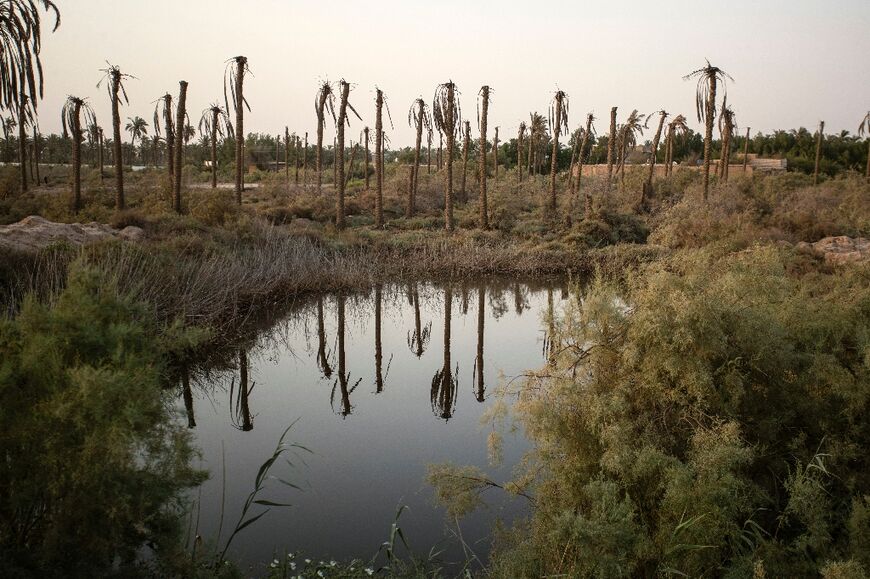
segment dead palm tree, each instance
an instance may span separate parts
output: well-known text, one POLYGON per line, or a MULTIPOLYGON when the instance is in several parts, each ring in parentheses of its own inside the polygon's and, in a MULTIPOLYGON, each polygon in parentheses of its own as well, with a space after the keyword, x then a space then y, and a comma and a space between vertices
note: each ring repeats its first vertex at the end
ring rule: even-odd
POLYGON ((27 166, 27 128, 34 123, 35 117, 33 107, 33 102, 27 94, 23 90, 20 94, 16 109, 17 118, 19 154, 20 183, 22 192, 28 191, 27 166))
POLYGON ((407 341, 408 346, 412 353, 418 358, 422 356, 430 339, 432 325, 431 321, 423 327, 421 321, 419 291, 415 281, 410 293, 409 300, 414 309, 415 325, 414 333, 408 332, 407 341))
POLYGON ((365 156, 364 163, 364 168, 365 190, 369 190, 370 186, 369 171, 370 154, 369 147, 370 140, 369 131, 370 133, 369 127, 364 127, 363 131, 361 135, 361 139, 364 143, 364 152, 365 156))
POLYGON ((350 84, 343 79, 339 81, 340 97, 339 115, 336 121, 337 139, 336 162, 338 173, 337 185, 338 191, 336 202, 336 227, 340 230, 344 229, 345 225, 345 177, 344 156, 345 134, 345 124, 350 125, 347 110, 349 109, 361 120, 359 115, 349 101, 350 84))
POLYGON ((81 144, 83 140, 82 121, 82 113, 84 117, 85 126, 96 126, 96 119, 92 109, 85 99, 72 96, 68 96, 61 113, 62 119, 63 133, 65 137, 71 133, 72 145, 73 196, 73 211, 77 213, 81 208, 81 144))
POLYGON ((457 88, 451 80, 437 87, 434 95, 432 108, 434 125, 441 134, 445 134, 447 138, 447 146, 445 196, 445 227, 448 232, 453 231, 453 162, 455 142, 457 127, 461 126, 461 111, 456 99, 457 88))
MULTIPOLYGON (((866 132, 870 136, 870 111, 868 111, 858 127, 858 135, 862 138, 866 132)), ((868 149, 867 162, 865 172, 865 178, 868 183, 870 183, 870 139, 868 139, 868 149)))
POLYGON ((431 129, 431 119, 426 102, 421 98, 417 98, 409 109, 408 118, 409 127, 415 128, 416 135, 414 163, 412 166, 406 215, 407 218, 411 218, 415 211, 415 204, 418 187, 418 180, 422 141, 422 136, 424 128, 429 132, 431 129))
POLYGON ((665 154, 666 154, 665 161, 666 166, 665 171, 666 176, 670 176, 672 173, 674 158, 675 139, 678 134, 681 135, 688 133, 689 129, 686 117, 681 114, 675 117, 672 121, 668 123, 668 131, 666 139, 665 154))
POLYGON ((125 127, 125 131, 131 134, 131 150, 130 165, 132 166, 135 155, 135 143, 137 139, 142 140, 148 133, 148 124, 143 118, 136 116, 132 118, 128 117, 128 122, 125 127))
POLYGON ((466 185, 467 181, 467 169, 471 142, 471 132, 470 121, 466 120, 464 123, 463 138, 462 161, 463 166, 461 184, 461 199, 462 203, 467 203, 468 197, 466 185))
POLYGON ((645 115, 639 114, 637 110, 633 110, 619 132, 619 165, 618 170, 621 180, 621 187, 624 187, 625 168, 629 152, 637 145, 637 135, 643 133, 645 115))
POLYGON ((551 162, 550 187, 550 200, 549 207, 551 214, 551 218, 555 218, 556 214, 556 180, 559 146, 559 137, 563 129, 568 131, 568 112, 569 106, 568 95, 561 90, 557 90, 553 98, 549 111, 549 125, 553 135, 551 162))
POLYGON ((491 89, 488 85, 484 85, 479 91, 478 108, 478 120, 480 135, 479 139, 478 166, 479 192, 479 218, 481 230, 489 230, 487 199, 487 157, 486 153, 487 139, 486 135, 487 129, 488 112, 489 100, 491 89))
POLYGON ((111 100, 113 131, 113 152, 116 182, 116 208, 119 212, 125 208, 122 153, 121 126, 119 106, 120 107, 122 97, 125 104, 129 104, 129 102, 123 82, 127 79, 136 78, 131 75, 122 73, 119 67, 107 62, 108 67, 100 71, 106 73, 97 85, 98 89, 102 82, 106 81, 108 92, 111 100))
POLYGON ((712 148, 712 138, 714 122, 717 107, 716 103, 718 83, 722 83, 723 93, 723 98, 727 91, 726 79, 734 79, 723 70, 711 65, 709 61, 706 61, 706 66, 685 76, 683 80, 697 79, 696 98, 696 109, 698 121, 705 123, 704 155, 704 199, 707 200, 709 189, 709 178, 712 148))
POLYGON ((517 159, 518 183, 522 183, 523 179, 523 148, 527 128, 525 122, 520 122, 518 129, 517 142, 517 159))
MULTIPOLYGON (((575 182, 575 192, 579 193, 584 161, 584 156, 589 139, 595 132, 593 123, 595 119, 593 113, 587 114, 587 122, 586 127, 583 133, 578 155, 578 171, 577 178, 575 182)), ((586 219, 590 219, 592 215, 592 199, 590 190, 587 188, 585 195, 584 215, 586 219)))
POLYGON ((433 130, 430 126, 427 130, 427 174, 431 174, 431 156, 432 148, 433 130))
POLYGON ((614 161, 615 145, 616 145, 617 135, 616 120, 618 107, 612 107, 610 115, 610 127, 607 150, 607 189, 609 190, 611 184, 614 161))
POLYGON ((212 189, 217 189, 217 145, 218 137, 225 138, 233 138, 234 134, 233 127, 229 115, 225 109, 215 102, 211 106, 203 110, 199 124, 199 131, 205 137, 209 138, 210 143, 211 157, 212 189))
POLYGON ((734 111, 723 101, 723 107, 719 119, 719 128, 721 136, 721 147, 719 177, 723 182, 727 182, 729 174, 731 140, 734 129, 734 111))
POLYGON ((332 84, 328 80, 324 80, 320 84, 315 100, 315 109, 317 117, 317 144, 315 152, 315 170, 317 174, 317 191, 320 192, 322 187, 322 167, 323 145, 323 133, 326 113, 329 113, 335 122, 335 97, 332 84))
POLYGON ((499 128, 497 125, 494 129, 493 151, 494 163, 494 168, 493 179, 497 181, 498 175, 498 155, 499 139, 498 134, 499 128))
POLYGON ((572 153, 569 165, 568 186, 569 191, 573 194, 574 188, 574 171, 578 148, 582 137, 583 130, 581 126, 573 132, 569 140, 569 144, 574 143, 571 146, 572 153))
POLYGON ((382 90, 376 87, 376 125, 375 130, 376 148, 375 152, 376 160, 376 221, 375 225, 377 229, 382 229, 384 225, 383 212, 383 190, 384 168, 384 148, 385 138, 383 127, 382 113, 385 106, 392 128, 393 126, 388 106, 386 102, 386 98, 382 90))
MULTIPOLYGON (((655 168, 657 152, 665 121, 669 115, 665 110, 657 111, 660 116, 658 126, 651 145, 650 165, 647 180, 642 191, 641 202, 641 207, 644 203, 647 195, 652 193, 652 186, 655 168)), ((655 112, 647 116, 647 124, 655 112)))
POLYGON ((482 286, 477 290, 478 295, 477 348, 475 364, 473 373, 476 377, 476 400, 481 403, 485 401, 484 362, 484 341, 485 319, 485 288, 482 286))
POLYGON ((167 156, 167 169, 169 177, 171 183, 174 182, 174 122, 172 116, 172 98, 171 94, 167 93, 156 101, 153 119, 153 126, 155 134, 159 137, 161 136, 161 119, 162 119, 165 132, 165 137, 167 156))
POLYGON ((452 289, 448 286, 445 290, 445 299, 444 346, 443 364, 433 377, 430 392, 430 402, 435 415, 445 420, 449 420, 452 416, 454 411, 458 392, 458 368, 454 373, 451 362, 451 328, 452 306, 452 289))
POLYGON ((244 109, 251 110, 249 104, 244 96, 244 78, 246 74, 251 74, 246 56, 237 56, 226 61, 224 81, 225 110, 230 111, 229 94, 232 98, 233 108, 235 115, 235 189, 237 204, 242 205, 242 193, 244 189, 244 148, 245 144, 244 125, 244 109))
POLYGON ((820 120, 817 136, 814 170, 814 185, 818 184, 819 169, 820 165, 822 143, 824 138, 824 130, 825 122, 820 120))

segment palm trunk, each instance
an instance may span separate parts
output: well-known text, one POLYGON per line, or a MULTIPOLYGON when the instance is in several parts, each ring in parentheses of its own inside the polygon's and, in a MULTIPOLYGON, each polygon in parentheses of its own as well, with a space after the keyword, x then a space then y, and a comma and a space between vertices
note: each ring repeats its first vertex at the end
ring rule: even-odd
POLYGON ((27 98, 22 90, 19 100, 18 112, 19 146, 19 163, 21 191, 23 193, 28 191, 27 169, 26 138, 26 108, 27 98))
POLYGON ((104 171, 104 138, 102 129, 100 129, 98 139, 99 137, 99 150, 98 154, 99 162, 99 169, 100 179, 102 182, 104 171))
POLYGON ((608 191, 610 188, 612 177, 614 161, 614 156, 616 141, 616 119, 618 107, 612 107, 610 118, 610 129, 608 141, 607 156, 607 182, 606 187, 608 191))
POLYGON ((442 170, 443 166, 443 134, 439 130, 439 142, 437 154, 437 169, 438 171, 442 170))
POLYGON ((348 417, 352 410, 349 397, 348 382, 349 377, 346 371, 345 332, 345 298, 342 294, 337 297, 338 335, 338 380, 341 392, 342 407, 341 414, 348 417))
POLYGON ((427 134, 427 174, 431 174, 431 160, 432 138, 432 133, 430 129, 427 134))
POLYGON ((382 121, 383 97, 383 92, 379 89, 376 90, 376 115, 375 138, 376 203, 375 212, 375 228, 382 229, 384 225, 383 218, 383 125, 382 121))
POLYGON ((174 183, 174 131, 171 112, 172 110, 172 98, 170 94, 166 94, 164 97, 165 116, 164 114, 166 141, 168 174, 170 183, 174 183))
POLYGON ((533 151, 535 147, 535 138, 531 131, 532 131, 531 126, 530 128, 529 139, 527 157, 527 175, 532 178, 533 162, 533 151))
MULTIPOLYGON (((236 163, 235 172, 235 188, 236 198, 238 205, 242 205, 242 193, 244 190, 244 152, 245 136, 243 122, 244 124, 244 116, 243 81, 247 59, 242 56, 236 58, 236 73, 235 84, 236 100, 235 105, 236 109, 235 146, 235 159, 236 163)), ((176 127, 178 132, 183 132, 183 124, 176 127)))
POLYGON ((335 185, 337 187, 336 208, 336 227, 339 231, 345 228, 345 191, 344 144, 344 137, 347 109, 347 104, 350 87, 349 83, 342 80, 340 84, 341 93, 340 100, 339 114, 336 127, 337 127, 336 143, 334 153, 334 162, 336 174, 335 185))
POLYGON ((489 98, 489 86, 482 86, 480 93, 481 97, 480 128, 480 135, 479 139, 480 149, 478 156, 479 184, 480 189, 479 194, 479 211, 480 227, 484 230, 489 230, 487 199, 487 156, 486 151, 487 139, 486 135, 487 131, 488 104, 489 98))
MULTIPOLYGON (((593 115, 589 114, 587 117, 587 123, 585 132, 579 149, 578 162, 578 173, 575 184, 575 188, 578 194, 579 193, 584 161, 584 153, 592 128, 593 115)), ((585 219, 590 219, 593 212, 591 191, 587 188, 585 192, 585 198, 584 215, 585 219)))
POLYGON ((447 157, 446 161, 447 169, 445 195, 445 227, 448 232, 452 232, 454 227, 453 220, 453 158, 455 138, 455 90, 453 84, 449 83, 447 87, 447 113, 445 121, 448 133, 447 136, 447 157))
MULTIPOLYGON (((750 137, 750 129, 751 128, 747 127, 746 132, 746 136, 744 144, 742 169, 744 174, 745 174, 747 170, 748 156, 748 149, 750 137)), ((870 156, 867 157, 870 158, 870 156)))
POLYGON ((119 108, 120 103, 119 98, 121 79, 120 71, 114 70, 112 73, 112 103, 113 141, 113 159, 115 167, 116 189, 116 209, 120 211, 125 208, 122 149, 121 132, 121 124, 119 108))
POLYGON ((338 178, 338 167, 336 162, 337 150, 337 140, 334 136, 333 155, 333 185, 335 188, 338 178))
POLYGON ((499 142, 498 133, 499 127, 495 127, 494 132, 493 152, 494 162, 494 172, 493 179, 497 181, 498 175, 498 150, 499 142))
POLYGON ((326 337, 324 321, 323 301, 322 298, 318 298, 317 305, 318 337, 318 347, 317 360, 318 366, 326 379, 330 378, 332 374, 332 370, 329 365, 326 347, 326 337))
POLYGON ((217 134, 220 110, 216 107, 212 109, 212 123, 210 139, 211 139, 211 165, 212 189, 217 189, 217 134))
POLYGON ((477 381, 476 398, 478 402, 484 402, 485 398, 484 367, 484 338, 485 316, 485 290, 482 286, 478 291, 478 311, 477 340, 476 373, 477 381))
POLYGON ((562 93, 557 93, 556 97, 555 116, 555 124, 553 134, 553 142, 551 158, 550 193, 550 206, 551 218, 555 219, 557 205, 556 188, 557 166, 559 147, 559 138, 561 130, 561 124, 563 100, 562 93))
POLYGON ((192 391, 190 385, 189 367, 185 364, 182 369, 182 390, 186 413, 188 421, 188 428, 195 428, 196 424, 194 412, 192 391))
POLYGON ((184 124, 186 112, 186 95, 188 83, 182 80, 179 87, 179 95, 177 107, 176 126, 177 128, 175 137, 175 167, 173 188, 174 198, 174 208, 177 214, 182 214, 181 182, 182 180, 182 163, 184 140, 184 124))
POLYGON ((728 179, 728 172, 730 161, 730 151, 731 127, 726 123, 725 130, 722 141, 722 152, 721 156, 722 160, 721 175, 721 180, 726 183, 728 179))
MULTIPOLYGON (((239 350, 239 356, 240 378, 240 389, 239 393, 240 399, 240 411, 242 418, 241 430, 245 431, 251 431, 253 427, 251 415, 249 407, 249 392, 250 394, 248 375, 248 362, 247 353, 243 350, 239 350)), ((179 158, 176 155, 176 160, 179 158)))
POLYGON ((820 122, 817 139, 816 148, 815 158, 814 173, 814 185, 818 185, 819 170, 820 166, 821 152, 825 122, 820 120, 820 122))
POLYGON ((73 112, 72 141, 73 198, 73 212, 78 213, 81 208, 81 122, 80 118, 81 108, 81 102, 76 100, 73 112))
POLYGON ((416 133, 414 163, 411 172, 411 179, 409 189, 408 203, 406 217, 411 218, 415 211, 415 204, 417 191, 422 141, 423 122, 424 110, 424 104, 422 100, 417 101, 418 108, 415 121, 416 129, 416 133))
POLYGON ((574 189, 574 173, 577 151, 579 144, 579 128, 574 134, 574 144, 572 148, 572 153, 570 162, 569 166, 568 183, 567 187, 569 191, 573 193, 574 189))
POLYGON ((376 384, 376 393, 380 393, 384 391, 384 386, 382 370, 383 363, 382 338, 382 290, 381 286, 377 285, 374 292, 375 306, 375 362, 376 384))
POLYGON ((303 184, 307 186, 307 178, 308 146, 308 133, 306 130, 304 138, 303 159, 303 184))
POLYGON ((33 135, 33 158, 35 170, 35 180, 37 185, 41 182, 39 166, 39 135, 36 129, 36 127, 34 124, 33 135))
MULTIPOLYGON (((290 149, 291 147, 290 142, 289 127, 285 126, 285 146, 284 151, 285 173, 285 181, 289 189, 290 179, 290 149)), ((276 163, 276 171, 277 169, 277 161, 276 163)))
POLYGON ((652 192, 652 186, 656 162, 657 151, 663 128, 665 119, 667 115, 663 110, 660 114, 660 120, 654 138, 653 138, 649 170, 646 185, 642 190, 641 205, 645 202, 647 192, 652 192))
POLYGON ((369 128, 365 126, 364 130, 365 144, 365 152, 364 168, 365 186, 365 190, 369 190, 370 188, 369 165, 370 161, 369 140, 369 128))
POLYGON ((470 121, 465 121, 465 132, 463 141, 462 158, 462 162, 463 166, 461 184, 461 198, 463 203, 467 203, 468 197, 466 185, 467 181, 467 170, 470 146, 470 121))
POLYGON ((294 147, 293 154, 295 169, 294 184, 297 185, 299 184, 299 172, 300 166, 299 151, 301 143, 301 140, 298 136, 294 135, 294 147))
POLYGON ((717 83, 715 73, 709 76, 709 100, 706 109, 705 129, 704 152, 704 187, 703 198, 706 202, 709 192, 709 182, 712 147, 712 139, 714 120, 714 113, 716 98, 717 83))
POLYGON ((517 179, 518 183, 522 183, 523 177, 523 156, 522 154, 523 150, 524 132, 521 128, 518 132, 517 141, 517 167, 518 175, 517 179))

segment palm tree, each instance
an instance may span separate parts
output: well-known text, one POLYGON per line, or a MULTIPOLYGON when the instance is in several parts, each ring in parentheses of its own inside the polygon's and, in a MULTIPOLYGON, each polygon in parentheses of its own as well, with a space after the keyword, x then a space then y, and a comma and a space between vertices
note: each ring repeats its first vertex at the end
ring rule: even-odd
POLYGON ((435 374, 432 381, 430 392, 430 402, 435 415, 445 420, 449 420, 452 416, 455 408, 458 390, 458 367, 455 373, 452 367, 450 350, 451 342, 452 292, 449 284, 445 291, 444 304, 445 308, 443 365, 435 374))
POLYGON ((364 153, 365 157, 364 162, 364 168, 365 190, 369 190, 370 186, 369 171, 370 153, 369 149, 370 137, 369 135, 370 131, 369 127, 365 126, 359 140, 364 141, 364 153))
POLYGON ((19 132, 18 142, 19 148, 19 163, 21 188, 22 192, 28 191, 26 142, 27 143, 26 131, 29 126, 34 123, 34 117, 33 102, 27 94, 23 90, 19 96, 19 100, 16 107, 17 119, 17 124, 19 132))
POLYGON ((610 128, 607 149, 607 189, 609 190, 611 182, 614 162, 614 155, 617 136, 616 121, 618 107, 612 107, 610 117, 610 128))
POLYGON ((410 292, 409 300, 413 306, 415 319, 415 329, 413 334, 409 331, 407 337, 407 344, 412 353, 418 358, 422 356, 429 341, 431 334, 432 323, 430 322, 424 327, 421 322, 419 292, 416 282, 415 282, 410 292))
MULTIPOLYGON (((748 157, 748 150, 750 139, 750 127, 747 127, 746 131, 746 135, 744 143, 743 160, 743 173, 745 174, 747 169, 748 157)), ((870 159, 870 154, 868 154, 868 159, 870 159)))
MULTIPOLYGON (((375 226, 378 230, 383 228, 383 192, 384 164, 384 140, 385 138, 383 129, 382 114, 383 109, 386 105, 386 99, 382 90, 376 87, 376 121, 375 132, 376 190, 376 222, 375 226)), ((392 122, 388 106, 387 107, 387 112, 392 127, 392 122)))
POLYGON ((238 205, 242 204, 242 193, 244 189, 244 128, 244 109, 251 110, 243 92, 245 74, 250 72, 246 56, 238 56, 227 60, 224 77, 225 110, 230 111, 228 95, 228 90, 232 97, 233 107, 235 114, 235 191, 238 205))
POLYGON ((100 71, 106 73, 97 85, 98 89, 102 81, 107 81, 107 89, 111 100, 112 112, 114 157, 116 184, 116 209, 121 212, 125 207, 123 172, 122 148, 119 105, 123 97, 125 104, 130 104, 122 81, 136 77, 121 72, 120 68, 107 62, 108 67, 100 71))
POLYGON ((60 14, 53 1, 47 0, 4 0, 0 5, 0 84, 0 109, 14 109, 21 105, 22 95, 32 102, 34 107, 43 94, 43 76, 40 58, 41 44, 41 15, 39 7, 54 14, 55 20, 53 31, 60 25, 60 14))
POLYGON ((73 210, 77 213, 81 208, 81 144, 83 139, 82 120, 81 116, 83 111, 86 126, 96 126, 96 119, 92 109, 85 99, 72 96, 68 96, 61 113, 62 119, 63 133, 66 137, 71 131, 72 146, 73 194, 73 210))
POLYGON ((418 178, 420 162, 423 129, 431 131, 431 120, 427 105, 422 98, 418 98, 414 102, 409 110, 408 117, 408 124, 415 129, 416 134, 414 164, 412 166, 406 215, 407 218, 411 218, 414 214, 416 197, 418 186, 418 178))
POLYGON ((135 143, 137 139, 142 140, 148 133, 148 124, 143 118, 136 116, 133 118, 128 117, 128 122, 125 128, 126 131, 131 134, 131 152, 130 165, 132 166, 135 153, 135 143))
POLYGON ((453 231, 453 162, 455 142, 457 127, 461 126, 461 110, 456 101, 456 86, 452 81, 440 85, 436 88, 432 107, 434 124, 440 133, 447 134, 447 155, 446 162, 447 168, 445 194, 445 227, 448 232, 453 231))
POLYGON ((665 164, 666 165, 665 172, 666 176, 670 176, 672 173, 674 158, 673 160, 676 134, 685 135, 689 130, 686 117, 681 114, 675 117, 668 125, 668 130, 665 147, 666 151, 665 164))
POLYGON ((497 181, 498 175, 498 155, 499 139, 498 134, 499 128, 497 125, 494 129, 493 151, 494 163, 494 170, 493 179, 497 181))
POLYGON ((17 122, 14 117, 10 116, 2 119, 2 127, 5 143, 5 148, 4 161, 9 162, 11 158, 11 137, 17 124, 17 122))
POLYGON ((818 185, 818 180, 820 163, 822 143, 824 138, 824 129, 825 123, 824 121, 820 121, 817 135, 816 146, 814 170, 814 185, 818 185))
MULTIPOLYGON (((339 82, 340 92, 340 102, 339 115, 336 122, 337 136, 336 164, 338 171, 338 193, 336 203, 336 227, 340 230, 344 229, 345 225, 345 183, 344 151, 345 139, 344 124, 350 125, 347 113, 348 108, 360 119, 358 114, 348 100, 350 89, 350 84, 343 79, 339 82)), ((382 208, 380 212, 382 216, 382 208)))
POLYGON ((463 137, 462 162, 463 167, 461 183, 461 199, 463 203, 467 203, 468 198, 466 185, 467 179, 467 170, 470 148, 471 132, 470 121, 466 120, 464 124, 463 137))
POLYGON ((485 401, 484 364, 484 340, 485 318, 485 289, 482 285, 478 290, 478 301, 477 348, 474 372, 477 379, 476 400, 481 403, 485 401))
POLYGON ((518 183, 521 183, 523 179, 523 174, 522 170, 523 164, 523 148, 526 131, 527 128, 525 122, 520 122, 518 129, 517 142, 517 161, 518 179, 518 183))
MULTIPOLYGON (((596 132, 593 124, 595 119, 593 113, 587 115, 587 122, 586 127, 583 133, 581 142, 578 153, 578 171, 577 178, 575 182, 575 193, 579 193, 581 179, 584 161, 584 153, 586 149, 589 138, 596 132)), ((584 215, 586 219, 590 219, 592 215, 592 200, 591 193, 587 187, 585 195, 584 215)))
POLYGON ((486 150, 487 140, 486 136, 489 99, 491 89, 488 85, 484 85, 479 91, 478 120, 480 135, 479 139, 480 149, 478 153, 479 195, 479 202, 480 226, 482 230, 489 230, 487 199, 487 171, 486 150))
POLYGON ((634 149, 637 143, 637 134, 643 134, 643 121, 646 115, 638 114, 638 110, 633 110, 619 132, 619 164, 618 169, 621 179, 621 185, 624 189, 625 166, 629 152, 634 149))
POLYGON ((568 96, 564 91, 557 90, 552 100, 549 112, 549 125, 553 135, 553 140, 551 160, 550 191, 550 200, 549 207, 551 214, 551 218, 555 218, 556 214, 556 180, 559 145, 559 137, 563 127, 567 132, 568 128, 568 109, 569 107, 568 96))
POLYGON ((536 112, 530 114, 530 123, 529 127, 530 139, 529 157, 530 161, 529 166, 529 175, 539 173, 542 162, 542 157, 540 149, 548 142, 549 138, 547 130, 547 120, 542 116, 536 112))
POLYGON ((721 137, 721 147, 719 177, 723 182, 727 182, 728 178, 730 159, 730 151, 731 139, 734 128, 734 112, 724 101, 719 120, 719 126, 721 137))
POLYGON ((188 83, 182 79, 179 83, 179 95, 177 105, 176 123, 174 172, 173 179, 173 194, 174 208, 177 214, 182 214, 181 186, 183 167, 183 155, 184 145, 195 131, 186 121, 187 117, 186 106, 186 96, 188 83))
POLYGON ((317 305, 318 339, 318 343, 317 364, 325 379, 329 379, 333 371, 329 363, 330 354, 327 350, 327 342, 325 330, 324 320, 323 301, 322 297, 318 297, 317 305))
MULTIPOLYGON (((865 116, 862 120, 858 128, 858 134, 861 138, 866 133, 870 134, 870 111, 868 111, 865 116)), ((868 151, 865 178, 869 184, 870 182, 870 139, 868 139, 868 151)))
POLYGON ((328 110, 335 122, 335 113, 334 109, 335 97, 332 85, 328 80, 324 80, 320 85, 315 100, 315 109, 317 117, 317 141, 315 165, 315 170, 317 174, 317 191, 321 193, 322 183, 322 165, 323 143, 323 134, 325 119, 325 114, 328 110))
MULTIPOLYGON (((647 180, 642 191, 641 202, 641 206, 645 201, 646 195, 652 193, 652 185, 654 174, 656 161, 656 157, 665 121, 669 115, 665 110, 658 111, 660 117, 656 132, 652 141, 651 150, 650 165, 647 180)), ((646 116, 648 123, 654 113, 646 116)))
POLYGON ((173 173, 174 175, 174 124, 172 116, 172 97, 170 93, 167 93, 155 102, 155 107, 153 121, 153 125, 154 131, 157 136, 161 136, 161 120, 162 118, 165 131, 165 136, 167 159, 167 169, 170 183, 174 182, 173 173))
POLYGON ((734 80, 731 76, 717 67, 712 66, 708 60, 706 66, 685 76, 684 80, 697 78, 696 99, 696 109, 698 121, 705 123, 704 155, 704 200, 708 198, 709 184, 709 177, 711 160, 713 127, 716 114, 716 107, 717 87, 720 82, 723 88, 723 97, 727 92, 726 79, 734 80))

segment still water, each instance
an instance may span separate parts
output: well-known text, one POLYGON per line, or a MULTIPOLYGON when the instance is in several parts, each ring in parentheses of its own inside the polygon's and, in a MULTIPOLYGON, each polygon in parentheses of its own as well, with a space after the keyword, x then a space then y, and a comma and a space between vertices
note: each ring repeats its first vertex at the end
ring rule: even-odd
MULTIPOLYGON (((205 540, 224 544, 235 525, 261 464, 271 456, 283 431, 296 420, 286 439, 304 446, 312 452, 298 451, 277 462, 271 474, 300 486, 298 491, 270 479, 259 498, 293 505, 274 509, 235 537, 228 556, 244 564, 259 565, 288 550, 315 559, 370 559, 387 536, 399 505, 408 505, 399 522, 413 551, 425 557, 434 546, 448 563, 468 558, 457 538, 456 522, 446 520, 445 510, 434 503, 433 490, 425 481, 426 465, 444 461, 481 467, 494 481, 505 481, 529 447, 521 432, 504 432, 502 461, 491 465, 487 441, 493 425, 480 423, 482 414, 495 402, 501 385, 525 371, 542 366, 547 311, 565 295, 552 287, 508 282, 488 282, 476 285, 408 284, 381 286, 364 293, 326 294, 310 299, 219 367, 191 378, 191 388, 179 400, 179 409, 188 416, 210 478, 194 495, 200 504, 193 523, 205 540)), ((459 521, 461 537, 479 559, 485 563, 496 518, 508 523, 527 512, 526 501, 492 489, 484 494, 487 508, 459 521)), ((259 514, 266 507, 254 506, 248 515, 259 514)))

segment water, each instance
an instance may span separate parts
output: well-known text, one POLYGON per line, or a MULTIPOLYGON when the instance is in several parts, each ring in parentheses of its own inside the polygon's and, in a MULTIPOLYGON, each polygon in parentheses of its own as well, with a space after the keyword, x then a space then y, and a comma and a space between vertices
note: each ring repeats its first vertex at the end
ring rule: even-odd
MULTIPOLYGON (((225 364, 223 369, 193 379, 192 398, 178 407, 193 412, 195 437, 211 477, 201 488, 198 530, 206 540, 215 540, 220 525, 223 451, 226 471, 225 502, 221 546, 235 526, 258 469, 272 453, 284 429, 298 418, 287 438, 312 450, 288 455, 294 466, 280 460, 271 473, 302 487, 301 493, 271 480, 259 498, 292 503, 290 508, 276 508, 235 537, 229 557, 244 564, 260 564, 285 551, 300 551, 310 558, 369 559, 387 537, 399 505, 409 506, 399 520, 413 550, 424 557, 433 546, 444 550, 443 561, 466 560, 453 523, 445 520, 445 510, 434 503, 433 490, 424 480, 427 464, 446 461, 480 467, 495 481, 510 480, 511 472, 529 446, 520 432, 505 432, 502 463, 490 465, 487 441, 492 425, 481 425, 480 416, 496 401, 498 388, 511 378, 543 364, 544 315, 558 291, 524 284, 491 282, 476 286, 419 284, 386 286, 362 294, 325 295, 309 300, 225 364)), ((527 502, 494 489, 484 493, 488 508, 460 520, 462 537, 482 561, 486 561, 493 524, 497 518, 508 523, 527 512, 527 502)), ((264 510, 256 505, 250 515, 264 510)))

